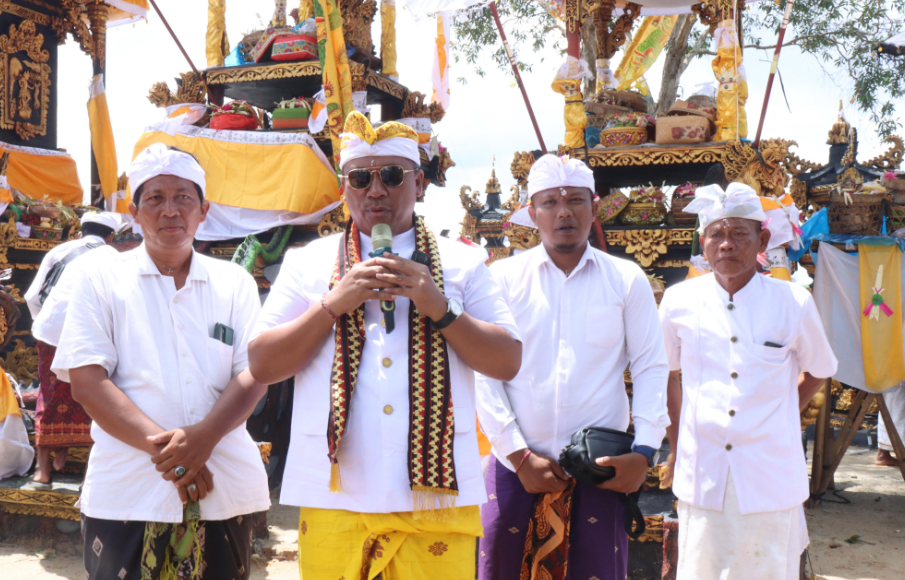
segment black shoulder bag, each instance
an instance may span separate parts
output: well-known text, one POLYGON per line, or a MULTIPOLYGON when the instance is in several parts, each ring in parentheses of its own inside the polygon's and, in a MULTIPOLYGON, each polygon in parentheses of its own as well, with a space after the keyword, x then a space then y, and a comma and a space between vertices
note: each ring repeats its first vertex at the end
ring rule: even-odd
POLYGON ((38 294, 39 302, 43 304, 58 281, 67 265, 76 258, 81 255, 105 244, 92 242, 71 250, 67 255, 52 266, 47 275, 38 294))

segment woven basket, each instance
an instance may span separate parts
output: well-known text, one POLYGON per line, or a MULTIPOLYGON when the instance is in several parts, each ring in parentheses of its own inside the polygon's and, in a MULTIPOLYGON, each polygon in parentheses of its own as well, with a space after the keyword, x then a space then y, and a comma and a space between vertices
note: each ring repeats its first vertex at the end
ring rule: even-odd
POLYGON ((600 199, 597 213, 597 217, 601 224, 612 223, 620 213, 625 210, 629 203, 628 198, 620 192, 616 191, 600 199))
POLYGON ((831 193, 828 212, 830 232, 836 234, 867 235, 878 235, 881 227, 883 202, 885 198, 885 193, 871 194, 851 194, 852 204, 846 204, 843 195, 839 193, 831 193))
POLYGON ((905 227, 905 205, 901 205, 889 204, 887 212, 887 231, 891 233, 897 230, 905 227))
POLYGON ((690 115, 673 116, 659 117, 656 124, 656 143, 661 144, 684 144, 711 141, 711 123, 708 118, 690 115))
POLYGON ((637 112, 648 113, 649 109, 649 103, 640 93, 629 91, 606 90, 599 92, 604 96, 637 112))
POLYGON ((595 102, 586 100, 584 104, 586 112, 595 115, 625 114, 633 111, 630 108, 621 106, 595 102))
POLYGON ((889 180, 886 183, 886 188, 893 192, 900 192, 905 193, 905 178, 899 178, 895 179, 889 180))
POLYGON ((702 106, 716 108, 717 106, 716 100, 712 97, 704 95, 692 95, 686 99, 687 102, 702 106))
POLYGON ((624 147, 641 145, 647 142, 648 138, 648 131, 646 127, 616 127, 602 130, 600 136, 600 143, 608 147, 624 147))
POLYGON ((603 129, 606 125, 609 119, 608 115, 598 114, 589 114, 587 116, 588 126, 603 129))
POLYGON ((650 202, 630 202, 625 210, 619 214, 617 220, 624 225, 657 225, 661 224, 665 221, 667 212, 664 204, 658 202, 654 203, 650 202))
POLYGON ((694 200, 694 196, 688 196, 684 197, 673 197, 671 204, 671 214, 676 225, 692 227, 697 223, 698 214, 683 212, 684 208, 694 200))

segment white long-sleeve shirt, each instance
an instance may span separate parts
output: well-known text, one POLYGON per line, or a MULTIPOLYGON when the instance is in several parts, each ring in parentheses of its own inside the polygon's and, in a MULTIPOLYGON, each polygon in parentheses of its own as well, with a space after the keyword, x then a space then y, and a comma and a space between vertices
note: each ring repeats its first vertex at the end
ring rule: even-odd
POLYGON ((633 412, 636 444, 659 448, 669 424, 666 402, 668 365, 654 297, 645 273, 633 262, 612 257, 588 246, 569 278, 555 265, 542 245, 517 256, 494 263, 491 269, 524 339, 521 372, 511 381, 497 381, 478 374, 478 411, 481 427, 491 442, 494 455, 508 467, 507 455, 525 447, 557 459, 576 431, 593 426, 624 430, 629 426, 630 412, 623 371, 630 365, 633 379, 633 412))

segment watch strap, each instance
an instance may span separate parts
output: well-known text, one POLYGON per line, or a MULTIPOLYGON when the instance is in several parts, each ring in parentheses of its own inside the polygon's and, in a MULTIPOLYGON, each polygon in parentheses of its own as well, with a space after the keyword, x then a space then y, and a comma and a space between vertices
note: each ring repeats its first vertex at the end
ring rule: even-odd
POLYGON ((657 459, 658 450, 648 446, 640 445, 632 445, 632 452, 641 454, 647 458, 649 467, 653 467, 657 459))
POLYGON ((446 314, 438 321, 431 321, 431 323, 435 329, 440 330, 444 329, 457 319, 457 315, 453 311, 448 309, 446 314))

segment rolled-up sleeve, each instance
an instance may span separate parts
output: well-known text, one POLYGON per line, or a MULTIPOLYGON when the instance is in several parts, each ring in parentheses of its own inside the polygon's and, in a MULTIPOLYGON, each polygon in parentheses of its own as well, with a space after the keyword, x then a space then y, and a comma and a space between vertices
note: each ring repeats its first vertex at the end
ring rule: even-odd
POLYGON ((636 444, 659 449, 670 423, 666 402, 666 395, 669 367, 662 330, 653 293, 647 278, 640 268, 634 267, 631 276, 626 276, 627 292, 623 313, 627 356, 629 360, 633 386, 632 411, 636 444))
POLYGON ((248 342, 252 341, 261 334, 279 325, 296 319, 307 311, 311 302, 305 289, 305 281, 303 273, 305 269, 305 249, 291 249, 286 254, 276 280, 272 286, 251 333, 248 342))
POLYGON ((497 325, 507 331, 515 340, 522 341, 518 328, 497 282, 486 265, 480 260, 474 265, 472 274, 466 285, 463 308, 470 315, 479 320, 497 325))
POLYGON ((54 360, 51 365, 51 370, 63 381, 70 382, 69 370, 91 365, 101 365, 111 377, 118 363, 118 353, 113 341, 113 321, 112 312, 95 266, 77 271, 78 279, 72 281, 74 289, 70 298, 65 320, 54 360))

